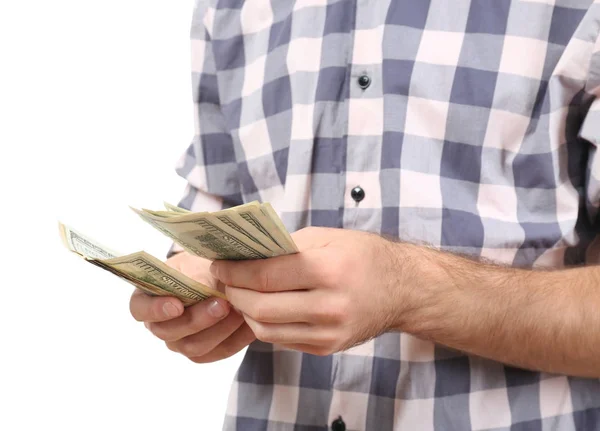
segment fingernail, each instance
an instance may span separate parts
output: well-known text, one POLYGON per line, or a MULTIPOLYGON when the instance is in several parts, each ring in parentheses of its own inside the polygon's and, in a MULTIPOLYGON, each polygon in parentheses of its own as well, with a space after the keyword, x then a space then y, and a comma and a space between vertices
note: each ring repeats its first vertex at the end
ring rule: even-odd
POLYGON ((150 323, 148 322, 144 322, 144 326, 149 330, 150 330, 150 323))
POLYGON ((226 312, 225 308, 219 301, 215 300, 214 299, 208 307, 208 313, 212 316, 216 318, 221 318, 225 316, 226 312))
POLYGON ((163 305, 163 313, 168 317, 174 317, 178 315, 179 311, 175 305, 170 302, 168 302, 163 305))

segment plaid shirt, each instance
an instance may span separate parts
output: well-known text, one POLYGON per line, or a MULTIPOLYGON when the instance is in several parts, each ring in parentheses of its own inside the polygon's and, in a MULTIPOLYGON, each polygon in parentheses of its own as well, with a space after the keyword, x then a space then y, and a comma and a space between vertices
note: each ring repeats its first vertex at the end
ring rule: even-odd
MULTIPOLYGON (((586 0, 245 0, 198 1, 192 27, 193 77, 196 135, 177 170, 190 183, 181 204, 194 210, 213 210, 254 200, 271 201, 291 232, 309 225, 370 231, 520 267, 559 266, 589 262, 598 230, 600 195, 600 67, 600 1, 586 0), (351 193, 359 185, 363 193, 351 193)), ((225 424, 226 430, 307 431, 326 430, 340 415, 346 430, 600 430, 600 381, 526 371, 453 351, 403 333, 388 333, 351 350, 321 358, 257 341, 249 347, 232 388, 225 424)), ((339 421, 333 429, 345 429, 339 421)))

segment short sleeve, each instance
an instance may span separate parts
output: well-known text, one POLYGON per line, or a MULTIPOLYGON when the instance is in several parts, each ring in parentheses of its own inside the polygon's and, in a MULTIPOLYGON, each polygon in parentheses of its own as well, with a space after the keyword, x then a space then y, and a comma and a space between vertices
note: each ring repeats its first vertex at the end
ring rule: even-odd
MULTIPOLYGON (((198 0, 195 5, 192 21, 191 38, 192 91, 193 99, 194 127, 195 132, 192 141, 177 162, 176 173, 187 181, 185 192, 178 205, 192 211, 215 211, 241 204, 242 200, 237 172, 237 165, 233 140, 226 126, 220 103, 217 73, 209 31, 214 10, 207 1, 198 0)), ((179 250, 176 245, 171 248, 170 255, 179 250)))

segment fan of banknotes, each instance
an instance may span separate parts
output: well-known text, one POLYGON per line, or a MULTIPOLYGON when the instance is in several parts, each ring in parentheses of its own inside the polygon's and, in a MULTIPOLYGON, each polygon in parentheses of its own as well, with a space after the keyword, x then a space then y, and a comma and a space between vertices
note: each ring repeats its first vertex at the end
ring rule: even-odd
MULTIPOLYGON (((224 259, 230 260, 261 259, 296 253, 297 248, 282 222, 269 203, 252 202, 225 210, 211 213, 203 212, 193 212, 165 203, 166 210, 156 211, 132 208, 143 220, 168 237, 192 254, 211 260, 224 259)), ((143 251, 125 255, 120 255, 90 238, 59 222, 60 234, 64 244, 71 251, 76 253, 89 262, 110 272, 152 295, 177 297, 187 306, 212 296, 224 297, 223 294, 188 277, 167 265, 159 259, 143 251)))

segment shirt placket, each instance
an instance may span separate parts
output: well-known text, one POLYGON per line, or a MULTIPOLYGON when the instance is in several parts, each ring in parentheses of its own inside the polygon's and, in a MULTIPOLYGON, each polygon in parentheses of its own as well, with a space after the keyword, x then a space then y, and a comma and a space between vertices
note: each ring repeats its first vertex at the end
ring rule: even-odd
MULTIPOLYGON (((355 4, 355 24, 351 37, 352 45, 348 68, 348 94, 346 110, 347 118, 344 142, 343 164, 340 173, 343 178, 343 191, 342 226, 347 229, 357 229, 379 232, 381 228, 381 187, 379 179, 383 130, 382 51, 385 16, 390 0, 375 1, 357 0, 355 4)), ((332 398, 329 416, 331 427, 348 430, 360 430, 365 429, 368 414, 371 382, 369 376, 373 365, 374 343, 368 342, 357 347, 333 356, 332 373, 332 398)))
POLYGON ((352 52, 349 68, 347 111, 348 118, 345 137, 346 147, 344 168, 345 174, 343 228, 381 232, 381 212, 382 204, 381 195, 380 174, 384 115, 383 89, 382 85, 383 41, 385 18, 391 0, 379 0, 375 1, 357 0, 352 52))

